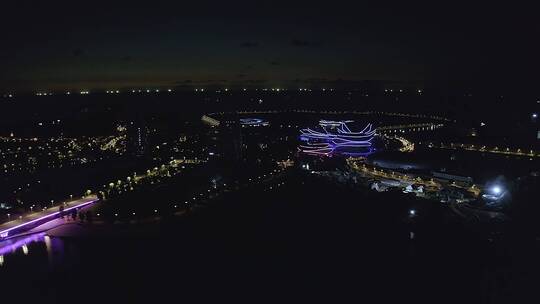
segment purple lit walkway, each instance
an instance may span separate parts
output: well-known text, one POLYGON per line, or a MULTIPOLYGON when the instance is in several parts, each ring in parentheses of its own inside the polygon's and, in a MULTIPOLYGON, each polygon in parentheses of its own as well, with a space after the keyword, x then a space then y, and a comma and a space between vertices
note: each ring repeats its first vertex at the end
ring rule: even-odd
MULTIPOLYGON (((59 214, 59 206, 55 206, 42 211, 31 213, 24 216, 22 218, 7 222, 0 225, 0 241, 2 240, 32 229, 37 225, 41 225, 55 219, 59 214)), ((64 211, 68 212, 73 209, 88 206, 98 201, 97 196, 89 196, 81 199, 71 201, 64 204, 64 211)))

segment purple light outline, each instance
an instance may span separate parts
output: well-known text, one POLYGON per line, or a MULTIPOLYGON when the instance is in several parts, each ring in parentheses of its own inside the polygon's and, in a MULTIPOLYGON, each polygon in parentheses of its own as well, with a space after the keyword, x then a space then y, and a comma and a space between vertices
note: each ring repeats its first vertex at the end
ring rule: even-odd
POLYGON ((372 124, 368 124, 361 132, 351 132, 347 125, 343 122, 337 129, 339 134, 333 134, 329 132, 326 128, 324 123, 320 124, 325 133, 321 132, 315 131, 311 129, 302 129, 301 131, 302 135, 308 138, 319 139, 335 139, 352 141, 356 141, 360 140, 364 138, 368 138, 367 141, 370 141, 375 134, 376 130, 372 129, 372 124))
MULTIPOLYGON (((29 225, 44 219, 60 214, 60 210, 56 212, 52 213, 36 219, 21 224, 2 231, 0 231, 0 235, 3 235, 3 237, 0 237, 0 239, 5 238, 9 236, 9 232, 16 229, 29 225)), ((76 208, 81 208, 98 201, 98 199, 83 203, 79 205, 67 208, 63 211, 66 212, 72 210, 76 208)))
POLYGON ((12 243, 6 244, 4 246, 0 247, 0 255, 4 255, 14 251, 21 247, 30 243, 40 241, 45 237, 45 232, 40 232, 42 233, 33 234, 29 236, 27 236, 12 243))
MULTIPOLYGON (((361 132, 352 132, 347 125, 347 121, 330 121, 322 120, 318 123, 324 131, 324 133, 310 129, 304 129, 300 130, 301 134, 300 139, 307 142, 308 145, 300 145, 299 148, 304 153, 328 156, 331 154, 337 149, 341 147, 347 147, 370 148, 372 145, 371 141, 374 137, 376 130, 372 128, 372 124, 370 122, 361 132), (326 128, 328 126, 332 126, 336 127, 338 134, 329 132, 326 128), (325 142, 310 143, 310 140, 316 140, 323 141, 325 142)), ((348 155, 357 153, 345 153, 344 154, 348 155)))

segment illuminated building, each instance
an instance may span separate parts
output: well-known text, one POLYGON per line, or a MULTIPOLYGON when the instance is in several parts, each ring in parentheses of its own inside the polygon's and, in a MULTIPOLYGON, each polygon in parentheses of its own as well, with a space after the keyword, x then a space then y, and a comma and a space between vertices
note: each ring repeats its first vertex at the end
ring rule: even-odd
POLYGON ((242 127, 254 127, 265 126, 269 126, 269 122, 258 118, 243 118, 239 120, 242 127))
POLYGON ((361 132, 354 132, 350 130, 347 124, 353 121, 333 121, 321 120, 319 124, 321 131, 310 129, 301 129, 300 140, 304 143, 299 146, 299 150, 307 154, 329 156, 336 154, 347 155, 369 155, 373 150, 372 145, 372 141, 375 135, 375 130, 370 123, 361 132))

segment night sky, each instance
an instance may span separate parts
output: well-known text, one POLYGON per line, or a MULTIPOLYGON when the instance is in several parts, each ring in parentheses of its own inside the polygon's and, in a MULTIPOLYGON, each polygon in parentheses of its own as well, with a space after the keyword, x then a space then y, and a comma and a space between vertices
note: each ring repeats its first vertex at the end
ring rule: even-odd
POLYGON ((1 90, 44 90, 188 86, 203 86, 208 84, 278 86, 331 82, 339 80, 454 81, 463 81, 534 84, 539 79, 540 25, 535 8, 499 6, 493 2, 486 5, 464 5, 449 1, 430 4, 373 4, 357 2, 326 1, 322 4, 292 1, 223 1, 219 5, 203 1, 175 2, 146 1, 142 4, 131 2, 69 1, 20 1, 3 6, 1 19, 0 86, 1 90))

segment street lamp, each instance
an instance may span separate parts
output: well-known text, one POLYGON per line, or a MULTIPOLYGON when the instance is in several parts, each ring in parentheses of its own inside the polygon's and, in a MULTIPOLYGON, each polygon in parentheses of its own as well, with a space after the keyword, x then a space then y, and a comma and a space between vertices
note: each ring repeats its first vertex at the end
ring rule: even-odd
POLYGON ((485 199, 492 202, 501 200, 506 194, 508 190, 504 188, 504 185, 499 184, 495 184, 488 188, 484 194, 481 196, 485 199))
POLYGON ((497 195, 501 194, 502 190, 500 186, 495 186, 491 188, 491 192, 496 195, 497 195))

